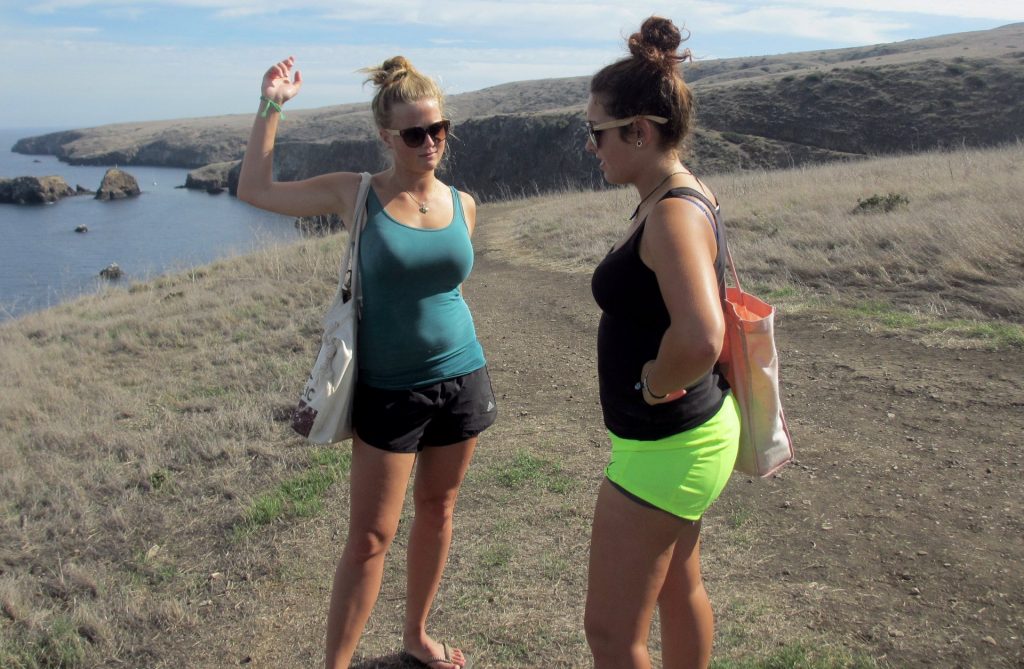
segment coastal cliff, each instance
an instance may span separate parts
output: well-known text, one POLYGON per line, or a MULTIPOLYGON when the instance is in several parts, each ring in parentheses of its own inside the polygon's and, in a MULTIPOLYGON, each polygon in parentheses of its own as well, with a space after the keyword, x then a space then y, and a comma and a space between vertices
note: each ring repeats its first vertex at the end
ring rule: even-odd
MULTIPOLYGON (((1024 23, 1001 28, 869 47, 697 62, 684 67, 697 99, 697 128, 690 140, 689 163, 704 173, 742 169, 783 167, 896 152, 910 152, 950 146, 986 146, 1012 142, 1024 134, 1024 23)), ((509 83, 448 98, 455 127, 445 168, 454 184, 486 199, 603 183, 594 160, 583 152, 582 110, 588 96, 587 77, 509 83)), ((242 157, 252 119, 248 113, 221 117, 113 125, 20 139, 14 151, 50 154, 72 164, 156 165, 195 168, 236 161, 242 157)), ((333 170, 375 170, 386 166, 366 104, 349 104, 309 110, 289 109, 275 149, 275 174, 278 179, 298 179, 333 170)), ((197 175, 192 180, 194 187, 211 188, 210 179, 197 175)))

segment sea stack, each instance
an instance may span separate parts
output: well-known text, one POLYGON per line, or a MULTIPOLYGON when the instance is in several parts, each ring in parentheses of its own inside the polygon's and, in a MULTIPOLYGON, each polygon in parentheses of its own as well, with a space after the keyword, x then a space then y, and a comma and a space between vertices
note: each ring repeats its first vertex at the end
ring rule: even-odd
POLYGON ((131 175, 123 171, 116 168, 112 168, 107 170, 100 186, 95 196, 95 199, 102 200, 111 200, 122 199, 130 197, 138 196, 141 192, 136 179, 131 175))

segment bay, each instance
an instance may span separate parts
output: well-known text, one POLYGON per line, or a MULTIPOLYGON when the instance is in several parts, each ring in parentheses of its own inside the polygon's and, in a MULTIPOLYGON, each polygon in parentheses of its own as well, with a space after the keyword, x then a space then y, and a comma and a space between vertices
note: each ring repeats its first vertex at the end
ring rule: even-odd
MULTIPOLYGON (((109 284, 98 276, 100 270, 115 262, 125 272, 121 285, 207 264, 219 258, 248 253, 270 245, 293 241, 301 236, 294 226, 294 219, 256 209, 225 193, 217 195, 183 189, 188 169, 121 166, 139 182, 142 195, 131 199, 107 202, 94 200, 91 195, 70 197, 48 205, 0 205, 0 321, 51 306, 109 284), (77 225, 86 225, 88 233, 74 233, 77 225)), ((70 166, 51 156, 25 156, 9 150, 19 138, 47 133, 53 129, 0 129, 0 178, 60 175, 71 185, 97 190, 109 166, 70 166)))

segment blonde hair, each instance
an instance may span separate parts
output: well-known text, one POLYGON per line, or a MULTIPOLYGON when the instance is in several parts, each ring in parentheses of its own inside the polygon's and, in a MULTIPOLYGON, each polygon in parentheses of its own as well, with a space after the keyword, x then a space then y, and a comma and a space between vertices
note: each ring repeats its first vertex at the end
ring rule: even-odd
POLYGON ((360 71, 369 74, 364 83, 372 83, 377 89, 371 104, 375 122, 379 128, 386 129, 391 127, 391 111, 395 104, 412 103, 427 99, 436 99, 443 117, 444 113, 444 96, 438 85, 429 77, 416 70, 409 60, 399 55, 388 59, 378 66, 364 68, 360 71))

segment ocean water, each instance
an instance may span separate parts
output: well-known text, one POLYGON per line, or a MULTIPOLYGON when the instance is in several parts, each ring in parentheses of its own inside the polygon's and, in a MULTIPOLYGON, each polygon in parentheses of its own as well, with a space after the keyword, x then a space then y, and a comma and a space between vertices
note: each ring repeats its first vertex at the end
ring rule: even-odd
MULTIPOLYGON (((103 202, 86 195, 67 198, 50 205, 0 205, 0 321, 48 307, 106 285, 97 273, 114 262, 126 273, 121 285, 208 263, 222 257, 250 252, 268 245, 295 240, 301 234, 294 228, 294 219, 256 209, 225 193, 217 195, 182 189, 188 169, 123 166, 138 181, 142 195, 126 200, 103 202), (81 223, 88 227, 88 233, 73 232, 81 223)), ((47 129, 0 129, 0 178, 60 175, 71 185, 97 190, 108 166, 69 166, 50 156, 25 156, 9 151, 18 139, 51 131, 47 129)))

